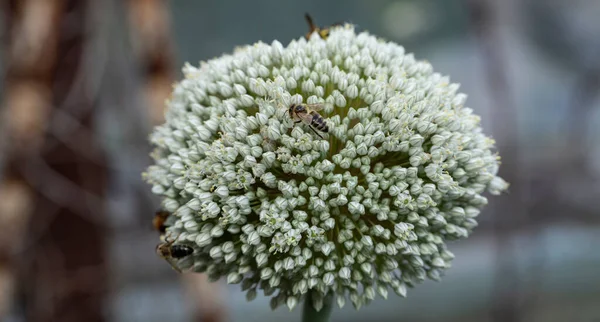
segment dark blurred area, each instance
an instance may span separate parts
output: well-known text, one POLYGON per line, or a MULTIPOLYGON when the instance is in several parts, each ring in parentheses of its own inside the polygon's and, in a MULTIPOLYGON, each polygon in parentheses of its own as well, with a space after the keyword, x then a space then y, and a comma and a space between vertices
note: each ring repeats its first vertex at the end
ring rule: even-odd
POLYGON ((450 245, 457 258, 441 283, 427 282, 408 292, 408 298, 379 299, 356 313, 352 307, 334 310, 333 321, 600 321, 600 100, 600 0, 457 0, 298 1, 292 2, 253 1, 133 0, 4 0, 2 10, 0 145, 0 321, 215 321, 300 321, 300 309, 271 311, 266 297, 248 303, 237 285, 209 282, 201 275, 177 274, 153 252, 159 238, 150 225, 159 201, 141 179, 141 173, 150 163, 147 137, 153 125, 162 123, 164 102, 181 73, 182 63, 211 59, 240 45, 277 39, 284 44, 307 33, 303 12, 310 12, 320 25, 344 21, 400 44, 419 59, 429 60, 437 71, 449 75, 469 96, 468 105, 482 116, 484 130, 495 138, 502 159, 501 174, 511 185, 509 193, 492 199, 479 218, 480 225, 469 239, 450 245))

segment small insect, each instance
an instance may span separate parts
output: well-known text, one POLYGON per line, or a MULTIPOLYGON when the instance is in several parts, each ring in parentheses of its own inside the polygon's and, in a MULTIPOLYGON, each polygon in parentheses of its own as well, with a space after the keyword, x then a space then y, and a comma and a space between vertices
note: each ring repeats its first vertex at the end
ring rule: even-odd
POLYGON ((174 259, 180 259, 185 257, 193 253, 195 251, 190 246, 184 245, 172 245, 177 240, 178 236, 176 238, 170 241, 166 241, 156 246, 156 252, 158 256, 165 259, 171 266, 175 270, 181 274, 181 269, 177 268, 174 262, 174 259))
POLYGON ((167 219, 171 214, 170 212, 163 210, 158 210, 155 214, 154 218, 153 218, 152 222, 154 229, 158 231, 161 235, 165 233, 166 227, 165 223, 167 219))
POLYGON ((291 104, 288 110, 290 118, 294 121, 295 124, 302 122, 306 124, 321 138, 323 138, 316 130, 326 133, 328 133, 329 129, 328 125, 321 115, 317 112, 323 108, 323 104, 291 104))
POLYGON ((321 38, 326 40, 328 36, 330 32, 330 28, 334 26, 339 26, 342 24, 340 23, 336 23, 328 27, 324 28, 322 28, 314 24, 312 17, 307 13, 305 13, 305 19, 307 22, 309 26, 309 32, 304 37, 308 40, 312 34, 316 31, 321 38))

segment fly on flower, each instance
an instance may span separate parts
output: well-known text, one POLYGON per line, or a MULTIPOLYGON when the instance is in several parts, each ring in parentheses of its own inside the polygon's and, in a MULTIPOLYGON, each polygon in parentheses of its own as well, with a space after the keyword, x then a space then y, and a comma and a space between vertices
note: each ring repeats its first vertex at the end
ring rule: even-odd
POLYGON ((324 138, 317 132, 317 130, 328 134, 329 128, 326 122, 322 116, 317 112, 323 109, 324 104, 290 104, 288 111, 290 117, 294 122, 296 124, 302 122, 306 124, 322 139, 324 138))
POLYGON ((171 240, 166 240, 162 243, 156 246, 156 252, 158 256, 164 259, 171 265, 173 269, 180 273, 182 271, 175 265, 174 260, 183 258, 193 253, 194 249, 187 245, 179 245, 181 244, 173 245, 177 240, 179 236, 171 240))
POLYGON ((330 33, 330 28, 336 26, 340 26, 343 24, 341 23, 336 23, 328 27, 322 28, 314 24, 312 17, 307 13, 305 13, 305 19, 307 22, 309 26, 309 31, 304 37, 308 40, 312 34, 316 31, 321 38, 326 40, 330 33))
POLYGON ((153 224, 154 229, 160 233, 161 235, 164 234, 166 229, 167 225, 165 224, 167 219, 171 214, 170 212, 163 210, 158 210, 155 214, 155 215, 152 222, 153 224))

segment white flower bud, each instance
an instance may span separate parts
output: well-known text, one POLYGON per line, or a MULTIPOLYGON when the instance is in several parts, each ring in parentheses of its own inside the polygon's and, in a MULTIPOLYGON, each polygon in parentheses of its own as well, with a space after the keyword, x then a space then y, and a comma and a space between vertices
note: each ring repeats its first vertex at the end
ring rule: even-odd
POLYGON ((206 246, 210 244, 212 240, 211 235, 207 233, 202 233, 198 235, 195 240, 196 244, 200 247, 202 247, 206 246))
POLYGON ((222 236, 224 232, 222 228, 220 226, 216 226, 212 228, 210 232, 211 237, 216 238, 222 236))
POLYGON ((294 260, 292 258, 288 257, 283 262, 283 268, 286 270, 292 270, 295 266, 294 260))
POLYGON ((290 311, 291 311, 296 307, 298 303, 298 299, 294 296, 289 296, 286 301, 286 305, 287 305, 290 311))
POLYGON ((394 291, 398 296, 405 297, 407 296, 407 289, 405 284, 403 283, 398 284, 400 285, 394 286, 394 291))
POLYGON ((271 268, 267 267, 265 268, 263 268, 260 272, 260 278, 263 280, 267 280, 271 278, 272 275, 273 277, 273 271, 271 268))
POLYGON ((365 207, 361 204, 358 202, 353 202, 355 201, 348 203, 348 211, 352 214, 361 215, 365 214, 365 207))
POLYGON ((351 276, 351 272, 349 268, 348 267, 345 267, 341 268, 338 274, 340 278, 345 280, 349 280, 351 276))
POLYGON ((250 233, 248 237, 248 244, 251 245, 258 245, 260 242, 260 238, 259 234, 255 231, 254 231, 250 233))
POLYGON ((227 275, 227 283, 230 284, 237 284, 241 282, 243 278, 243 276, 234 272, 231 273, 227 275))
POLYGON ((217 258, 221 258, 223 255, 223 253, 220 246, 215 246, 211 248, 209 253, 211 257, 216 259, 217 258))
POLYGON ((329 272, 323 276, 323 281, 325 285, 329 286, 333 285, 335 281, 335 275, 329 272))
POLYGON ((328 244, 323 245, 321 249, 321 252, 326 256, 328 256, 333 250, 335 246, 331 243, 326 243, 328 244))

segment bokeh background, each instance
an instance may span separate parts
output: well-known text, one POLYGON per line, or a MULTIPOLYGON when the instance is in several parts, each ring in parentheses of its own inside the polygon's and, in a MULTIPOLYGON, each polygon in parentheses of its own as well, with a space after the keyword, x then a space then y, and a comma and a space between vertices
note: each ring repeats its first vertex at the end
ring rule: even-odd
POLYGON ((457 258, 441 283, 428 282, 408 292, 408 298, 378 300, 356 312, 350 306, 334 311, 333 321, 600 321, 600 103, 600 0, 371 0, 297 1, 117 0, 3 0, 2 5, 0 151, 0 321, 147 321, 300 321, 300 309, 290 312, 284 307, 272 312, 265 297, 248 303, 237 285, 210 284, 200 275, 178 275, 153 252, 159 238, 150 225, 159 203, 139 175, 150 162, 147 136, 153 125, 162 122, 164 101, 184 62, 197 64, 243 44, 277 39, 285 44, 306 34, 303 12, 309 12, 321 26, 344 20, 402 45, 418 58, 430 61, 436 70, 449 75, 469 96, 468 105, 482 116, 484 129, 496 139, 503 162, 500 174, 511 183, 510 193, 492 199, 479 218, 480 225, 469 239, 450 245, 457 258))

